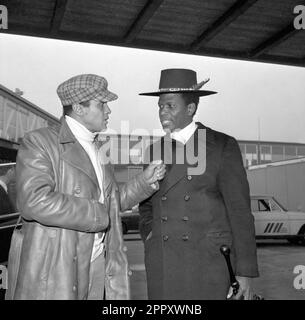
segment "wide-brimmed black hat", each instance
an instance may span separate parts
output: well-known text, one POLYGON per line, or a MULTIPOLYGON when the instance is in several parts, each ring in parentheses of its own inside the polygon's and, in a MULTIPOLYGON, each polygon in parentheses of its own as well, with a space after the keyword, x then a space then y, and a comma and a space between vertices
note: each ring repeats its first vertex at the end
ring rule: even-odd
POLYGON ((197 76, 195 71, 188 69, 166 69, 161 71, 161 75, 159 85, 159 91, 155 92, 144 93, 140 93, 140 95, 151 96, 158 96, 165 93, 194 93, 200 96, 205 96, 218 93, 214 91, 203 90, 199 90, 203 85, 209 81, 209 79, 203 81, 197 84, 197 76))

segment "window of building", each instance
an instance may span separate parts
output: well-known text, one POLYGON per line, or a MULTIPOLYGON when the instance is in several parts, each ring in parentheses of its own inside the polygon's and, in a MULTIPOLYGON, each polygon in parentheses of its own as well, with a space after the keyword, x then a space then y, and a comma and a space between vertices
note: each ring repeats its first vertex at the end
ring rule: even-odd
POLYGON ((257 145, 251 144, 246 144, 246 157, 245 155, 246 160, 246 164, 247 166, 256 165, 257 163, 258 158, 257 155, 257 145))
POLYGON ((297 147, 295 146, 285 146, 285 159, 289 159, 296 158, 296 151, 297 147))
POLYGON ((272 159, 273 163, 275 161, 280 161, 284 160, 284 147, 280 145, 275 145, 273 146, 272 147, 272 159))
POLYGON ((6 100, 4 104, 4 118, 3 116, 4 122, 4 129, 3 127, 4 138, 10 140, 17 141, 16 131, 16 127, 17 121, 16 122, 17 114, 17 108, 16 104, 8 100, 6 100))
POLYGON ((240 142, 239 146, 241 153, 243 161, 243 165, 245 166, 247 165, 246 158, 245 144, 241 144, 240 142))
POLYGON ((271 157, 271 146, 266 145, 262 145, 260 148, 261 152, 261 163, 267 163, 271 162, 272 158, 271 157))
POLYGON ((297 147, 297 153, 298 157, 305 157, 305 147, 297 147))

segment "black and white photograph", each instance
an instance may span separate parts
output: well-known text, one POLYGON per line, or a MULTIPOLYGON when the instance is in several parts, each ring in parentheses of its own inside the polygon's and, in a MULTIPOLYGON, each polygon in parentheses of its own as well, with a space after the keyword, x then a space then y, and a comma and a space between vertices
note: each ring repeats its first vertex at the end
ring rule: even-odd
MULTIPOLYGON (((200 304, 190 306, 192 301, 223 300, 305 300, 305 1, 292 0, 4 0, 0 0, 0 302, 11 300, 105 300, 180 301, 180 309, 174 313, 174 305, 146 310, 147 314, 201 314, 200 304)), ((102 310, 104 314, 133 316, 144 310, 111 308, 102 310)))

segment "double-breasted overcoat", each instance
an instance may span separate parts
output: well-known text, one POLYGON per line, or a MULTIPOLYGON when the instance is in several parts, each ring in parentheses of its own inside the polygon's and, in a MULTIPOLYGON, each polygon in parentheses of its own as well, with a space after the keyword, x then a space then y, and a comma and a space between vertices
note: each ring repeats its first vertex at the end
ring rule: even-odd
MULTIPOLYGON (((144 241, 145 251, 145 263, 147 275, 148 293, 149 299, 225 299, 229 288, 229 275, 225 260, 220 251, 220 246, 224 244, 229 246, 231 250, 231 260, 236 275, 250 277, 258 276, 254 223, 250 207, 249 187, 238 144, 234 138, 206 127, 197 122, 197 130, 185 146, 178 142, 174 144, 173 153, 179 149, 184 153, 186 161, 169 163, 167 176, 161 181, 159 191, 140 204, 140 232, 144 241), (197 164, 186 159, 192 159, 190 154, 194 150, 193 158, 199 157, 197 164), (201 166, 203 170, 191 173, 188 169, 201 166), (194 147, 190 146, 192 142, 194 147)), ((168 163, 166 154, 171 141, 163 138, 150 148, 149 157, 152 161, 155 155, 161 154, 164 161, 168 163)))

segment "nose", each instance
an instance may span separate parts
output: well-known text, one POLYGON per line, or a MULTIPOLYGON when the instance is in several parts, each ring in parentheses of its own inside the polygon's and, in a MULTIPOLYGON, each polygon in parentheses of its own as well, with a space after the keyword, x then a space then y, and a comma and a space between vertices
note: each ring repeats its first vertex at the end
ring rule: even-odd
POLYGON ((161 108, 159 110, 159 114, 162 115, 163 115, 168 113, 166 107, 161 108))
POLYGON ((111 113, 111 109, 109 107, 107 103, 105 105, 105 111, 108 115, 109 114, 111 113))

